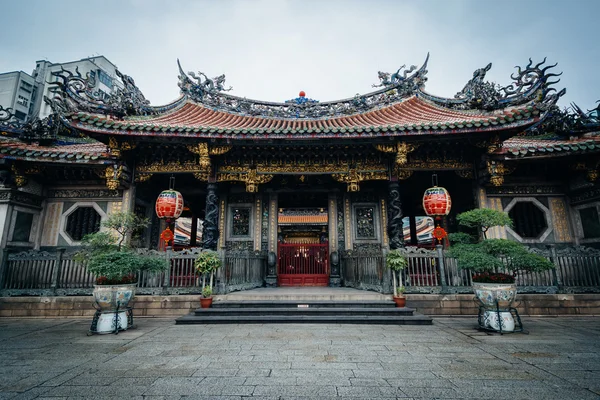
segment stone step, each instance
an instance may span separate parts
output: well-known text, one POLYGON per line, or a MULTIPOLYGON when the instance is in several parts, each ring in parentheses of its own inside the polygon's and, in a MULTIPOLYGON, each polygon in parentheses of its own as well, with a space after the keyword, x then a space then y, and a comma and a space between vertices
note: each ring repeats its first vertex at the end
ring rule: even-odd
POLYGON ((212 308, 395 308, 395 303, 390 300, 377 300, 355 301, 333 300, 310 300, 302 299, 300 300, 258 300, 236 301, 231 300, 227 301, 217 300, 212 302, 212 308))
POLYGON ((215 300, 219 301, 320 301, 391 301, 392 297, 390 294, 383 294, 375 292, 350 288, 312 287, 279 287, 275 288, 260 288, 244 291, 230 293, 223 295, 215 296, 215 300))
POLYGON ((424 315, 416 314, 409 316, 403 315, 393 316, 387 315, 383 316, 379 315, 310 315, 306 314, 302 315, 272 315, 268 316, 256 315, 242 315, 220 316, 197 315, 191 314, 177 319, 175 324, 233 324, 252 323, 256 324, 275 323, 337 324, 396 325, 432 325, 432 319, 424 315))
POLYGON ((250 308, 241 307, 243 308, 199 308, 194 311, 195 315, 211 316, 240 315, 272 316, 277 315, 374 315, 386 315, 390 316, 407 315, 413 315, 415 309, 407 308, 372 308, 362 307, 350 308, 328 307, 316 307, 308 308, 300 307, 294 308, 288 307, 266 308, 268 307, 250 308))

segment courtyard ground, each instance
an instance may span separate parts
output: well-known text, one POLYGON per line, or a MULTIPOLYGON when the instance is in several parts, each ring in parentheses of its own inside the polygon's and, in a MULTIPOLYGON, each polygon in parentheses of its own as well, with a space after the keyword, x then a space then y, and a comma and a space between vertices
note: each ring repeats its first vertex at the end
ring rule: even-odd
POLYGON ((253 398, 272 399, 387 398, 442 399, 600 399, 600 317, 523 318, 528 334, 488 334, 475 330, 476 320, 473 316, 456 318, 435 318, 433 326, 303 325, 175 325, 173 319, 136 318, 136 328, 117 334, 86 336, 90 319, 0 319, 0 399, 73 399, 77 398, 166 399, 232 399, 253 398))

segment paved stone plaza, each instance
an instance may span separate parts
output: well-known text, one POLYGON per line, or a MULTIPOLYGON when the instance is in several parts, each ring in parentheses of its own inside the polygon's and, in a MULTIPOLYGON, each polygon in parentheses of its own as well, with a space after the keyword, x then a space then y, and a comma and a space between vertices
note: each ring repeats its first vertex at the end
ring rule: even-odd
POLYGON ((247 397, 269 399, 310 398, 402 398, 437 399, 458 398, 481 399, 600 399, 600 318, 540 318, 526 317, 523 322, 530 334, 489 335, 475 330, 475 318, 456 318, 435 318, 433 326, 299 325, 215 325, 176 326, 172 319, 136 319, 137 329, 114 335, 86 336, 90 320, 83 319, 0 319, 0 399, 66 398, 205 399, 241 399, 247 397))

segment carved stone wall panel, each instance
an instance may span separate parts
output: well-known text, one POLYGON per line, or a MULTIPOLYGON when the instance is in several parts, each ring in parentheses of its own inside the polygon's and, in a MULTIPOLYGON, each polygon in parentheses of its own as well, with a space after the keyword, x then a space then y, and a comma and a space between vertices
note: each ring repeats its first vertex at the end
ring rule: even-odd
POLYGON ((350 198, 348 195, 344 195, 344 224, 345 240, 346 250, 352 250, 353 246, 353 241, 352 234, 353 230, 351 217, 352 219, 351 204, 350 198))
POLYGON ((571 232, 568 216, 566 204, 564 198, 550 198, 550 208, 554 230, 554 236, 556 242, 572 242, 573 238, 571 232))
POLYGON ((223 198, 220 202, 219 211, 219 230, 221 234, 220 234, 218 242, 218 247, 220 248, 224 248, 225 246, 225 238, 227 234, 226 229, 225 223, 226 219, 225 217, 226 209, 226 202, 223 198))
POLYGON ((269 244, 268 248, 270 252, 277 253, 277 240, 278 216, 277 212, 278 208, 278 199, 276 193, 272 193, 270 196, 269 203, 269 244))
POLYGON ((345 249, 345 234, 344 203, 344 198, 340 194, 337 198, 337 222, 338 244, 338 249, 345 249))
MULTIPOLYGON (((507 239, 507 235, 505 227, 494 227, 489 229, 487 233, 487 237, 490 238, 507 239)), ((499 211, 504 211, 502 204, 502 199, 499 197, 488 197, 487 200, 488 204, 488 208, 493 209, 499 211)))
POLYGON ((81 199, 88 199, 92 198, 97 199, 109 199, 122 198, 123 194, 123 190, 95 189, 49 189, 47 193, 47 198, 58 198, 81 199))
POLYGON ((63 202, 57 202, 55 203, 46 203, 46 211, 43 226, 41 242, 41 246, 57 246, 60 224, 60 220, 63 210, 63 202))
POLYGON ((330 194, 328 200, 329 205, 328 208, 328 218, 329 240, 329 246, 330 254, 338 250, 337 213, 337 198, 335 194, 330 194))
POLYGON ((254 226, 255 224, 254 231, 254 251, 261 251, 262 216, 262 203, 261 199, 262 195, 260 194, 256 194, 254 204, 255 202, 255 206, 254 213, 255 211, 254 226))

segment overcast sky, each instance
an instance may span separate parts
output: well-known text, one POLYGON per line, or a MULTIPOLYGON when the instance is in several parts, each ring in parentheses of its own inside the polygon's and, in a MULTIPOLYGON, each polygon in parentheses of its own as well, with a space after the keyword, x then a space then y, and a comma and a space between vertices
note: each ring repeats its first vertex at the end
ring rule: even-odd
POLYGON ((403 64, 422 65, 427 53, 431 53, 426 91, 451 98, 471 77, 474 70, 492 62, 493 66, 486 79, 506 86, 516 65, 526 66, 529 57, 538 62, 545 57, 564 73, 557 88, 567 87, 567 93, 560 106, 575 102, 585 109, 593 108, 600 95, 600 30, 599 26, 600 0, 534 0, 500 1, 485 0, 401 1, 302 0, 294 1, 246 0, 190 1, 118 0, 88 1, 0 0, 0 72, 19 70, 31 73, 37 60, 46 59, 52 62, 65 62, 103 54, 124 73, 129 74, 154 106, 164 104, 178 97, 176 59, 180 59, 185 71, 202 71, 211 77, 224 73, 234 95, 263 100, 282 101, 296 97, 302 89, 308 97, 323 101, 340 99, 371 91, 371 85, 378 82, 377 71, 394 71, 403 64))

